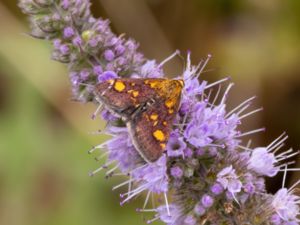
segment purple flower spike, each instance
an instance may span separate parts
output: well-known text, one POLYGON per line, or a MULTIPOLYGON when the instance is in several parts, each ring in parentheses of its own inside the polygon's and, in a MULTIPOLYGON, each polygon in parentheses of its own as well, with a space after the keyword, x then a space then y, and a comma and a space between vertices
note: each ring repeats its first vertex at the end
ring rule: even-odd
POLYGON ((145 202, 138 212, 152 212, 154 217, 146 222, 151 223, 159 219, 168 225, 225 224, 295 225, 300 223, 300 198, 293 189, 300 184, 300 180, 288 189, 283 186, 275 195, 267 192, 264 178, 274 176, 280 171, 285 172, 284 179, 289 171, 299 171, 299 168, 287 168, 295 162, 290 159, 300 153, 291 150, 279 151, 287 137, 284 133, 266 147, 252 147, 247 144, 246 136, 264 130, 260 129, 245 132, 239 127, 243 119, 261 110, 247 111, 255 97, 251 97, 233 108, 229 108, 227 102, 233 84, 228 77, 211 83, 205 81, 203 72, 212 55, 195 65, 191 64, 191 52, 188 51, 183 71, 178 71, 177 83, 182 85, 180 96, 178 103, 171 88, 158 85, 153 92, 145 92, 145 88, 134 82, 130 83, 130 89, 137 91, 138 96, 123 103, 124 96, 131 96, 127 89, 116 93, 117 89, 107 89, 112 91, 110 96, 117 94, 121 98, 99 104, 100 98, 93 88, 100 83, 114 78, 156 79, 158 84, 165 82, 164 69, 165 63, 177 55, 179 50, 161 62, 146 58, 138 49, 139 44, 131 38, 126 39, 124 35, 115 35, 110 28, 110 21, 93 17, 90 10, 91 1, 87 0, 19 0, 19 7, 30 17, 31 27, 31 36, 51 41, 53 45, 52 59, 67 65, 74 99, 84 103, 91 102, 98 106, 93 116, 100 114, 107 124, 100 133, 112 136, 109 140, 92 148, 89 153, 96 153, 98 149, 104 152, 95 159, 106 159, 104 164, 90 173, 91 177, 100 171, 105 171, 105 177, 124 176, 127 180, 113 187, 113 190, 120 188, 126 192, 120 194, 122 206, 144 192, 145 202), (160 158, 155 161, 145 160, 140 153, 148 150, 148 154, 160 154, 160 158), (153 133, 157 129, 161 130, 165 136, 158 146, 153 133), (149 119, 149 109, 157 111, 159 124, 149 119), (178 112, 169 109, 169 100, 179 106, 178 112), (153 108, 152 102, 162 105, 153 108), (170 124, 171 118, 175 120, 171 126, 164 126, 170 124), (132 121, 130 131, 127 127, 132 121), (152 204, 153 200, 157 199, 157 203, 152 204))

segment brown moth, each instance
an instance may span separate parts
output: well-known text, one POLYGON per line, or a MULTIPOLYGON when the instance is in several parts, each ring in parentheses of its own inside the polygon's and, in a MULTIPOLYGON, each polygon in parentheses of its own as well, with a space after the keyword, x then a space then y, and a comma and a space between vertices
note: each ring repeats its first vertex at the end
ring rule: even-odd
POLYGON ((180 102, 182 87, 183 89, 184 84, 183 80, 152 78, 118 78, 116 79, 111 79, 96 85, 95 90, 96 97, 100 103, 103 103, 106 108, 112 112, 122 117, 122 118, 126 123, 134 146, 141 156, 148 162, 154 162, 160 157, 165 150, 166 146, 180 102))

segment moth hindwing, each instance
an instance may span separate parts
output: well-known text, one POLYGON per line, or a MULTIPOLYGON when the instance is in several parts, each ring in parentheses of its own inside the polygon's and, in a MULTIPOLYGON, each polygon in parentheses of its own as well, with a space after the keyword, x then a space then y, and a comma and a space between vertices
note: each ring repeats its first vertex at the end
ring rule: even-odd
POLYGON ((134 147, 147 162, 154 162, 161 156, 166 147, 166 146, 180 102, 181 93, 183 86, 183 80, 177 80, 154 78, 145 79, 139 78, 119 78, 117 79, 112 79, 99 84, 95 88, 95 94, 98 100, 105 105, 107 109, 120 116, 125 119, 134 147))

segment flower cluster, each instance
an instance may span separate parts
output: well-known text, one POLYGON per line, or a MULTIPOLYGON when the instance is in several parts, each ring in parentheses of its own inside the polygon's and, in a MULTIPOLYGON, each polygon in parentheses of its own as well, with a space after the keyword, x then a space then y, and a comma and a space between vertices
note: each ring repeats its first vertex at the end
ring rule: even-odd
MULTIPOLYGON (((129 179, 112 189, 128 186, 128 192, 121 194, 121 205, 143 192, 147 192, 144 206, 136 211, 154 213, 154 217, 148 221, 150 223, 158 219, 170 225, 221 224, 286 225, 299 224, 300 197, 294 192, 298 182, 288 189, 283 186, 275 195, 267 193, 265 186, 265 177, 273 177, 280 172, 284 172, 284 182, 287 171, 296 169, 288 169, 289 165, 295 163, 290 159, 299 153, 292 150, 278 152, 282 147, 287 137, 284 133, 266 147, 251 147, 250 142, 246 143, 244 137, 264 130, 264 128, 243 132, 238 129, 242 120, 262 109, 247 111, 255 97, 249 98, 228 112, 226 105, 229 92, 233 84, 226 78, 210 84, 199 78, 210 57, 195 66, 191 65, 190 53, 188 53, 185 71, 180 77, 185 81, 181 102, 165 152, 156 162, 146 163, 133 146, 129 133, 122 120, 105 109, 101 109, 101 116, 108 124, 104 132, 112 136, 111 139, 91 149, 90 153, 102 148, 104 154, 96 158, 106 157, 106 163, 89 174, 94 175, 102 169, 107 169, 106 177, 124 175, 129 179), (164 203, 157 207, 150 207, 149 200, 154 193, 161 196, 164 203)), ((133 39, 125 39, 123 35, 117 36, 109 29, 109 20, 95 19, 89 11, 90 4, 88 0, 20 0, 20 6, 24 13, 29 15, 32 27, 31 36, 48 40, 53 43, 52 58, 68 65, 74 98, 82 102, 90 101, 98 104, 93 87, 98 83, 117 77, 132 77, 139 78, 164 76, 162 66, 170 58, 159 64, 152 60, 145 59, 143 55, 137 51, 138 45, 133 39)))

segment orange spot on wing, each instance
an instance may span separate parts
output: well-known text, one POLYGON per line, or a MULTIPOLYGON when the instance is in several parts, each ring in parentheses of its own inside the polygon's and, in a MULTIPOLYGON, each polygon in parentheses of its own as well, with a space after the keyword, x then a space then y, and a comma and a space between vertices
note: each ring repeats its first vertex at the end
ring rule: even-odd
POLYGON ((154 113, 150 115, 151 120, 157 120, 158 118, 158 114, 154 113))
POLYGON ((166 138, 163 132, 164 131, 162 131, 158 129, 159 130, 155 130, 153 133, 154 138, 159 141, 165 141, 166 138))
POLYGON ((121 81, 116 81, 114 85, 114 89, 119 92, 121 92, 126 88, 125 84, 121 81))
POLYGON ((163 150, 166 148, 166 144, 165 143, 161 143, 160 145, 163 150))
POLYGON ((168 112, 169 114, 173 114, 174 112, 174 110, 173 109, 169 109, 168 112))

